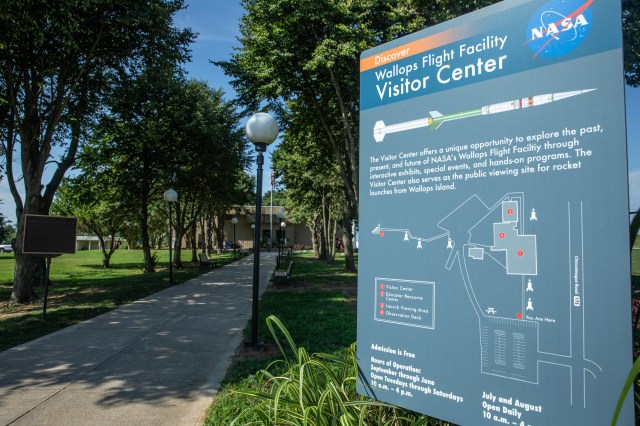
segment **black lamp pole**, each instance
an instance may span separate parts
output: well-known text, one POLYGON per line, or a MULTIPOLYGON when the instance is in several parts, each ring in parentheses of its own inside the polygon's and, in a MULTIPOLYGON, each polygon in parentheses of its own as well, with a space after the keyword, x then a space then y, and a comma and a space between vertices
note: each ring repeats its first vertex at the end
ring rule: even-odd
POLYGON ((252 317, 251 345, 255 350, 259 350, 258 337, 258 318, 259 286, 260 250, 262 195, 262 187, 264 158, 263 154, 266 150, 268 145, 274 141, 277 137, 279 130, 276 120, 268 114, 264 113, 255 113, 247 122, 245 128, 245 132, 249 140, 254 143, 257 154, 256 158, 257 168, 255 226, 254 243, 253 278, 253 294, 252 317))
POLYGON ((172 276, 172 262, 173 264, 172 247, 172 204, 176 201, 178 196, 177 192, 172 189, 168 189, 170 190, 165 191, 164 195, 165 201, 167 201, 169 205, 169 242, 168 240, 169 248, 169 285, 174 284, 172 276))
POLYGON ((283 254, 283 245, 282 222, 280 222, 279 226, 279 230, 278 249, 278 268, 283 254))
POLYGON ((233 229, 233 249, 234 261, 236 258, 236 227, 237 219, 235 218, 232 219, 233 229))
POLYGON ((252 325, 251 344, 253 348, 257 348, 258 344, 258 309, 259 287, 260 246, 261 224, 262 192, 263 167, 264 161, 263 152, 266 152, 267 144, 254 143, 257 154, 256 163, 257 161, 257 177, 256 204, 255 222, 254 243, 253 283, 252 325))
POLYGON ((172 262, 173 264, 172 252, 172 202, 169 202, 169 255, 170 253, 169 260, 169 284, 173 284, 174 283, 172 277, 172 262))

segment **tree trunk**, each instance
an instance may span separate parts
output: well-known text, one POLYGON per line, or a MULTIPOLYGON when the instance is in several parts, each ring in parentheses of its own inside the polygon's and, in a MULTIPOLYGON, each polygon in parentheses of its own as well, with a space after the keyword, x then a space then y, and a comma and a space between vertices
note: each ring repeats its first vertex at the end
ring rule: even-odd
MULTIPOLYGON (((208 253, 207 237, 206 232, 206 221, 205 216, 201 216, 199 220, 200 232, 200 234, 202 238, 202 246, 198 248, 202 249, 201 250, 201 253, 208 253)), ((197 262, 200 259, 196 259, 197 262)))
POLYGON ((147 273, 151 272, 155 272, 155 261, 151 254, 151 249, 149 233, 148 226, 148 213, 147 200, 144 196, 140 208, 140 227, 142 246, 144 257, 144 272, 147 273))
POLYGON ((46 272, 44 258, 22 254, 23 247, 22 242, 23 241, 25 217, 26 214, 48 214, 48 208, 42 208, 39 195, 32 197, 27 197, 27 202, 25 208, 21 211, 17 211, 18 223, 16 242, 14 273, 14 280, 12 292, 10 299, 10 303, 29 304, 39 299, 34 289, 37 287, 44 287, 46 276, 46 272))
POLYGON ((308 224, 308 228, 309 228, 311 234, 311 238, 312 248, 314 255, 317 258, 319 255, 319 248, 317 239, 317 235, 315 231, 315 226, 312 224, 308 224))
POLYGON ((224 219, 224 215, 216 217, 214 225, 214 232, 216 237, 218 254, 223 252, 224 248, 224 236, 223 229, 224 219))
POLYGON ((15 275, 14 284, 10 300, 14 303, 26 304, 31 303, 39 299, 38 295, 34 292, 34 285, 35 281, 44 283, 44 275, 41 268, 42 259, 32 256, 22 254, 15 251, 15 264, 14 271, 15 275))
POLYGON ((324 233, 322 229, 321 228, 318 232, 319 242, 319 246, 318 259, 322 260, 326 260, 327 258, 327 245, 324 233))
POLYGON ((105 269, 109 269, 110 267, 110 259, 111 255, 113 252, 113 238, 111 241, 111 246, 109 251, 107 251, 104 239, 101 235, 97 234, 100 244, 101 249, 103 256, 103 264, 102 268, 105 269))
POLYGON ((195 219, 192 223, 191 228, 191 234, 192 256, 191 263, 195 263, 199 261, 197 251, 198 248, 197 243, 197 230, 196 221, 195 219))
POLYGON ((328 248, 330 258, 331 260, 327 262, 331 264, 335 263, 335 258, 337 250, 336 244, 337 226, 337 220, 329 220, 328 227, 328 238, 331 242, 331 244, 328 248))
POLYGON ((181 260, 181 244, 184 234, 181 230, 175 228, 175 239, 173 255, 174 257, 174 264, 176 269, 182 269, 184 268, 183 264, 181 260))
POLYGON ((213 219, 209 214, 206 219, 206 228, 205 234, 206 248, 206 252, 208 256, 212 256, 214 249, 213 226, 213 219))
POLYGON ((323 202, 321 209, 322 210, 321 233, 325 248, 325 259, 328 264, 333 264, 335 260, 336 244, 336 229, 335 220, 331 219, 331 208, 323 202))
POLYGON ((109 269, 110 267, 110 258, 111 256, 109 252, 103 251, 103 264, 102 268, 105 269, 109 269))
POLYGON ((354 255, 353 248, 353 234, 351 225, 350 221, 344 221, 347 223, 343 223, 343 232, 342 239, 344 248, 345 268, 345 272, 350 272, 354 273, 357 272, 354 255))

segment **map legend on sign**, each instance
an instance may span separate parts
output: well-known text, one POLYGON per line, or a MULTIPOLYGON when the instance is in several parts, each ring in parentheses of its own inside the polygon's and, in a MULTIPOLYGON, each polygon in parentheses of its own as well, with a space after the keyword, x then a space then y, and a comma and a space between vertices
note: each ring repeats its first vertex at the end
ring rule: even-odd
POLYGON ((431 329, 435 328, 435 282, 405 280, 386 278, 375 278, 376 303, 374 320, 415 327, 431 329))

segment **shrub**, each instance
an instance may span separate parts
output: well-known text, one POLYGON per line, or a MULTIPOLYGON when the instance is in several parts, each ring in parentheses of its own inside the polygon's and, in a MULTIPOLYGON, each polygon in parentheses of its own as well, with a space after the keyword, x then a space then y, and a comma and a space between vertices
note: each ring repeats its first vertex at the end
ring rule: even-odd
POLYGON ((231 425, 297 425, 320 426, 343 425, 417 426, 426 425, 446 425, 447 423, 360 396, 354 389, 358 370, 354 343, 342 354, 337 355, 320 353, 311 355, 303 348, 298 348, 286 328, 276 316, 269 316, 266 321, 269 329, 279 347, 284 359, 276 361, 257 373, 260 391, 232 391, 246 396, 252 399, 253 404, 234 419, 231 425), (285 371, 280 374, 273 374, 272 371, 285 371))

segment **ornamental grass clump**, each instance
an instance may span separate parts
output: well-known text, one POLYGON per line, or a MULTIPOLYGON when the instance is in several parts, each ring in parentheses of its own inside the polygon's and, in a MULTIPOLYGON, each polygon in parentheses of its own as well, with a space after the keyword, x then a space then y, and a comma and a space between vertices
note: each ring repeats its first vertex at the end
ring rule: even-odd
POLYGON ((252 407, 245 409, 230 425, 303 425, 307 426, 358 425, 402 426, 441 425, 448 424, 383 403, 367 399, 356 393, 355 386, 358 369, 354 343, 342 354, 337 355, 322 353, 309 355, 305 349, 296 345, 288 331, 277 317, 269 316, 266 321, 268 327, 282 354, 284 359, 273 362, 265 369, 257 373, 259 391, 242 390, 233 392, 244 395, 252 400, 252 407), (274 375, 270 371, 279 371, 284 373, 274 375))

